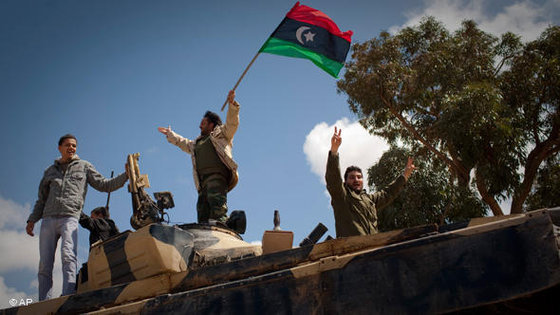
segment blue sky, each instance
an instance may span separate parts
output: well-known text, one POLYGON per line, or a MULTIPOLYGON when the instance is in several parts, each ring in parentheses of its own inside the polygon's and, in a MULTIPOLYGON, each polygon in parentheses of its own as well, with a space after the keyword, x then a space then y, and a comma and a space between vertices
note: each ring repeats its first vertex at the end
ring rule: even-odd
MULTIPOLYGON (((195 222, 197 194, 194 187, 189 156, 167 142, 155 128, 170 125, 174 131, 192 139, 199 134, 198 124, 205 110, 219 111, 228 93, 248 63, 296 1, 268 1, 125 1, 117 0, 81 1, 5 0, 0 2, 0 139, 3 149, 0 153, 0 238, 0 307, 9 307, 8 299, 31 298, 36 301, 37 292, 38 238, 39 224, 35 226, 36 237, 25 235, 25 222, 36 199, 38 185, 44 170, 58 157, 57 142, 60 136, 69 132, 78 136, 78 156, 91 162, 106 176, 123 172, 127 154, 140 152, 140 170, 150 176, 150 193, 167 190, 173 193, 176 207, 170 210, 171 223, 195 222)), ((241 103, 240 126, 234 140, 234 156, 239 165, 240 183, 228 196, 229 210, 244 209, 249 219, 245 241, 259 242, 264 231, 273 228, 273 210, 280 210, 282 229, 294 231, 294 247, 321 221, 329 228, 328 234, 335 236, 334 220, 323 178, 332 129, 335 124, 343 129, 342 168, 353 163, 365 168, 374 164, 387 147, 382 141, 366 134, 348 108, 345 96, 336 93, 336 80, 307 60, 261 54, 237 89, 237 100, 241 103)), ((415 25, 424 14, 433 15, 454 30, 464 18, 475 19, 484 30, 496 34, 511 31, 522 35, 524 40, 534 40, 549 24, 559 24, 560 0, 524 1, 457 0, 393 1, 317 1, 301 2, 329 14, 342 31, 354 30, 353 42, 362 42, 377 36, 381 30, 397 31, 405 25, 415 25)), ((111 215, 121 230, 130 229, 131 201, 126 187, 111 194, 111 215)), ((95 207, 105 204, 106 195, 89 188, 84 210, 88 213, 95 207)), ((88 251, 88 231, 81 230, 79 236, 79 261, 85 262, 88 251)), ((55 292, 60 293, 60 266, 58 256, 55 268, 55 292)))

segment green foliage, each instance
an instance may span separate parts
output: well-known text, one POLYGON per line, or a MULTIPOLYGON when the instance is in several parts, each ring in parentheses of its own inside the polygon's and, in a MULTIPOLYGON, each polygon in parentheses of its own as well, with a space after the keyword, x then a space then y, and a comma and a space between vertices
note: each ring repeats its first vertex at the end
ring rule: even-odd
MULTIPOLYGON (((389 206, 378 212, 378 224, 380 231, 385 231, 433 223, 438 224, 445 224, 463 221, 469 218, 484 216, 487 212, 487 207, 474 195, 472 191, 449 183, 449 175, 444 165, 440 163, 432 163, 427 159, 414 160, 417 169, 409 179, 403 191, 389 206)), ((390 150, 384 153, 379 162, 368 170, 369 185, 371 189, 376 188, 381 189, 389 184, 402 173, 408 156, 412 155, 410 151, 393 146, 390 150)))
POLYGON ((474 182, 482 200, 489 206, 495 215, 503 214, 497 202, 512 197, 512 213, 521 212, 540 165, 545 159, 557 154, 560 149, 560 28, 556 26, 548 27, 538 40, 525 44, 515 34, 507 33, 498 38, 479 29, 473 21, 463 21, 461 29, 451 33, 432 17, 426 17, 418 26, 405 28, 395 35, 382 32, 377 38, 353 45, 352 59, 347 64, 344 78, 338 82, 338 92, 347 94, 349 107, 359 118, 361 123, 370 133, 383 137, 392 145, 400 143, 411 148, 419 159, 429 161, 429 168, 439 163, 446 166, 448 185, 467 192, 474 182))
POLYGON ((537 178, 537 183, 533 188, 533 190, 527 200, 526 206, 526 210, 534 210, 542 208, 551 208, 560 206, 560 156, 556 155, 554 158, 548 159, 541 169, 539 170, 537 178))

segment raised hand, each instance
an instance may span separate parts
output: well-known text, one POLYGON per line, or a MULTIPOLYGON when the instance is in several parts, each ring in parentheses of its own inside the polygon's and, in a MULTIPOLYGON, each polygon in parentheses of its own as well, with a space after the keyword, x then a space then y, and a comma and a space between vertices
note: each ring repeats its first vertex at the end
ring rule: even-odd
POLYGON ((336 126, 334 128, 334 133, 331 139, 331 147, 330 151, 334 154, 336 154, 337 153, 342 141, 341 134, 341 129, 338 130, 336 126))
POLYGON ((158 131, 167 136, 171 131, 171 130, 170 126, 166 127, 158 127, 158 131))
POLYGON ((228 94, 227 100, 228 104, 233 104, 235 100, 235 90, 230 90, 228 94))
POLYGON ((416 170, 416 168, 414 164, 413 163, 414 159, 411 157, 409 157, 407 163, 407 164, 404 170, 403 176, 408 180, 408 179, 414 170, 416 170))

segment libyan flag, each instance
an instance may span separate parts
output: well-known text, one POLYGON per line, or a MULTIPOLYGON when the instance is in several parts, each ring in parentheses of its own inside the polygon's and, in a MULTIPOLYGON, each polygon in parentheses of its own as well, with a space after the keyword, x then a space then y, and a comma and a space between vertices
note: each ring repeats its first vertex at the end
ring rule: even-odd
POLYGON ((261 48, 258 52, 262 52, 291 57, 302 58, 308 59, 334 77, 337 78, 339 72, 343 65, 350 47, 352 31, 341 32, 338 27, 327 15, 320 11, 304 5, 300 5, 298 1, 293 8, 289 11, 284 19, 261 48))

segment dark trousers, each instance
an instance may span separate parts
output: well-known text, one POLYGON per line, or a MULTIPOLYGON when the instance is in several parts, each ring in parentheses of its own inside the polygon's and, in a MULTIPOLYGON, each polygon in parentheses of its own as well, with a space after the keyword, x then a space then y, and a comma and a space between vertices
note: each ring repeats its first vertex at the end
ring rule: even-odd
POLYGON ((227 189, 228 187, 226 178, 220 174, 213 174, 208 176, 204 176, 201 181, 201 189, 198 198, 197 205, 198 223, 207 222, 211 219, 224 223, 227 221, 227 189))

